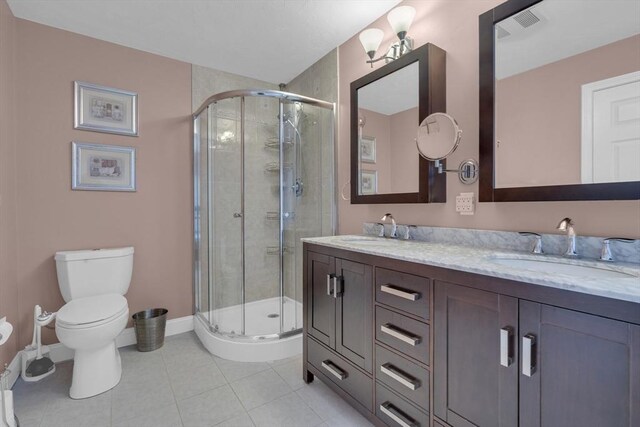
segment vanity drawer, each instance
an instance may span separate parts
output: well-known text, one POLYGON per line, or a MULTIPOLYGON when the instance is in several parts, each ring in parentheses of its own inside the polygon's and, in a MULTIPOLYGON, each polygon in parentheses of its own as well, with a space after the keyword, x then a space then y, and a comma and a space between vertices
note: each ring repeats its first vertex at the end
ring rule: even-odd
POLYGON ((429 371, 406 359, 376 344, 376 379, 422 408, 428 411, 429 405, 429 371))
POLYGON ((427 320, 429 319, 429 289, 430 279, 409 274, 381 268, 376 268, 375 278, 376 288, 376 301, 380 303, 385 304, 427 320))
POLYGON ((372 405, 373 397, 372 395, 373 383, 372 379, 360 371, 348 362, 329 349, 311 339, 308 339, 308 361, 328 378, 369 410, 373 411, 372 405))
POLYGON ((429 416, 407 401, 377 382, 376 387, 375 412, 377 417, 389 426, 398 427, 429 427, 429 416))
POLYGON ((425 364, 429 364, 429 325, 380 307, 376 307, 376 327, 375 332, 376 340, 385 344, 425 364))

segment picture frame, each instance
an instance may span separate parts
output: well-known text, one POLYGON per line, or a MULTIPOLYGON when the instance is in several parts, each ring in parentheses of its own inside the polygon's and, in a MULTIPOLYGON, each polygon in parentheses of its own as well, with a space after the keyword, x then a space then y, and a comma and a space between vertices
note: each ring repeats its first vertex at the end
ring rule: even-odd
POLYGON ((377 171, 369 170, 361 170, 360 177, 360 194, 365 195, 377 194, 377 171))
POLYGON ((136 149, 132 147, 117 146, 79 142, 73 141, 72 146, 72 190, 119 191, 136 192, 136 149))
POLYGON ((376 162, 376 137, 362 136, 360 140, 360 158, 361 162, 375 164, 376 162))
POLYGON ((130 136, 138 136, 137 93, 79 81, 74 81, 74 129, 85 130, 130 136))

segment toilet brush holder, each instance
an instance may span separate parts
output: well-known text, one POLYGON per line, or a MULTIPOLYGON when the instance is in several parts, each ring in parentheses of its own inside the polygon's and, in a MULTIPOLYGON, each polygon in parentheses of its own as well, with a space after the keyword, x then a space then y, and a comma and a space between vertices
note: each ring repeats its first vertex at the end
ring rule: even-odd
MULTIPOLYGON (((35 382, 43 379, 51 375, 55 372, 55 366, 49 371, 41 375, 35 376, 27 376, 27 369, 29 364, 35 360, 37 356, 37 348, 31 346, 27 346, 22 352, 21 357, 21 378, 26 382, 35 382)), ((43 356, 49 358, 50 358, 50 351, 48 345, 42 345, 41 350, 43 356)))

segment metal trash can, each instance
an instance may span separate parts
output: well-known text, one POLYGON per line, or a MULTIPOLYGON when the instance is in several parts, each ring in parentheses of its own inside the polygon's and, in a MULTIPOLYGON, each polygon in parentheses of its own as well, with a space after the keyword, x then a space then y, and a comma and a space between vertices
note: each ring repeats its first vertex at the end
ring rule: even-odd
POLYGON ((169 310, 162 308, 155 308, 137 312, 132 316, 133 320, 137 343, 137 349, 141 352, 146 352, 155 350, 163 346, 164 340, 166 321, 166 316, 169 310))

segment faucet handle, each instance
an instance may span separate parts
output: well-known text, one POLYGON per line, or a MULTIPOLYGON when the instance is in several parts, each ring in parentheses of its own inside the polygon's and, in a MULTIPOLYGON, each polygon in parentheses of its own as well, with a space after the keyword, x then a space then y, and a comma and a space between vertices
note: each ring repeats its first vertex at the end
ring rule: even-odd
POLYGON ((378 233, 378 237, 385 237, 385 228, 383 223, 377 222, 378 223, 374 223, 379 226, 380 230, 378 233))
POLYGON ((543 249, 542 248, 542 237, 540 234, 533 232, 519 232, 520 235, 525 236, 533 236, 536 238, 535 243, 531 252, 535 254, 540 254, 544 253, 543 249))
POLYGON ((416 225, 405 225, 403 228, 403 233, 402 238, 405 240, 410 240, 412 239, 411 234, 412 230, 418 229, 416 225))
POLYGON ((616 237, 610 237, 603 240, 603 244, 601 252, 600 260, 605 261, 614 261, 610 248, 610 241, 614 241, 626 243, 632 243, 636 241, 635 239, 622 238, 616 237))

